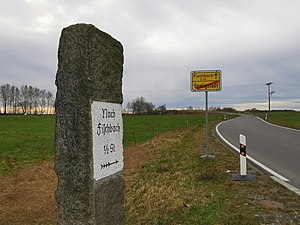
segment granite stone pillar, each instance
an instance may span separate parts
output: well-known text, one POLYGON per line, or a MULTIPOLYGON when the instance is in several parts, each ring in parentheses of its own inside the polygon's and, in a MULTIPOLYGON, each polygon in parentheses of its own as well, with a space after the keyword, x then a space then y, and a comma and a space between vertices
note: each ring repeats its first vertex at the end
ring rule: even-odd
POLYGON ((90 24, 76 24, 63 29, 60 37, 58 53, 58 68, 56 76, 56 82, 57 90, 55 107, 56 111, 55 148, 55 170, 58 177, 58 184, 56 192, 56 198, 58 206, 58 221, 60 225, 103 224, 124 224, 124 189, 123 164, 123 146, 121 146, 123 135, 121 108, 122 100, 123 47, 120 42, 90 24), (103 160, 103 156, 109 156, 103 160))

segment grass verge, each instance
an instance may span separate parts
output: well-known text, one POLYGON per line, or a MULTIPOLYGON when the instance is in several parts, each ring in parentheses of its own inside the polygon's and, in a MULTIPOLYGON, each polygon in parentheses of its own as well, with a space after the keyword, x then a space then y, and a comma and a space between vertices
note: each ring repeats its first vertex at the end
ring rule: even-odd
POLYGON ((210 136, 210 150, 217 158, 210 160, 200 157, 200 153, 204 153, 205 137, 205 129, 197 128, 182 130, 171 137, 165 138, 161 141, 154 141, 143 146, 144 149, 152 149, 153 154, 149 162, 136 172, 134 181, 131 180, 126 192, 126 224, 251 224, 300 224, 300 197, 288 191, 264 174, 257 173, 257 182, 231 182, 231 175, 226 171, 239 171, 239 161, 237 156, 214 140, 214 136, 210 136))
MULTIPOLYGON (((300 112, 294 111, 282 111, 278 112, 274 111, 275 112, 271 112, 268 116, 268 121, 271 123, 275 124, 300 130, 300 112)), ((265 117, 266 113, 256 113, 254 114, 264 119, 265 119, 265 117)))

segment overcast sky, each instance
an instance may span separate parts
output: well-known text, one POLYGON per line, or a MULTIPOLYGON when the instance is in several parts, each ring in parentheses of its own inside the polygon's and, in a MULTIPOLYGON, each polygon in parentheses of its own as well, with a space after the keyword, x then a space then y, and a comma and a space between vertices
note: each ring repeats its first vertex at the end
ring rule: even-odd
POLYGON ((300 109, 300 0, 294 0, 153 0, 5 0, 0 0, 0 85, 6 83, 19 86, 26 84, 57 92, 54 82, 57 68, 57 53, 59 37, 63 28, 75 23, 91 23, 101 30, 108 33, 123 44, 125 58, 123 80, 124 105, 138 96, 143 96, 157 106, 164 104, 168 107, 205 107, 205 93, 190 92, 190 71, 195 70, 220 69, 223 75, 221 92, 209 93, 209 106, 233 107, 239 109, 252 108, 267 109, 267 82, 274 82, 272 86, 272 109, 300 109))

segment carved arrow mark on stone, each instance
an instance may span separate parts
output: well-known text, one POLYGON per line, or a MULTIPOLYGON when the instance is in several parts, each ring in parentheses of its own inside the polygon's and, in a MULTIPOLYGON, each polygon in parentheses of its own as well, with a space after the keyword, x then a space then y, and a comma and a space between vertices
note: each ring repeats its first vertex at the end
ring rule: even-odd
POLYGON ((104 164, 101 164, 101 169, 103 169, 111 166, 112 165, 116 164, 120 161, 116 160, 113 162, 108 162, 104 164))

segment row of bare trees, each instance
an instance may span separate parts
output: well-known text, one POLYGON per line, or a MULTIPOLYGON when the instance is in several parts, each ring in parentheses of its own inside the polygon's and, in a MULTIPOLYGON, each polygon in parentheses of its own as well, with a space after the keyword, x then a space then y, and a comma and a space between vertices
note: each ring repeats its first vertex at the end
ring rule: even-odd
POLYGON ((2 105, 0 108, 0 114, 54 114, 54 105, 55 99, 51 91, 47 91, 46 89, 40 89, 29 85, 22 85, 20 89, 16 86, 7 83, 0 86, 0 102, 2 105))

